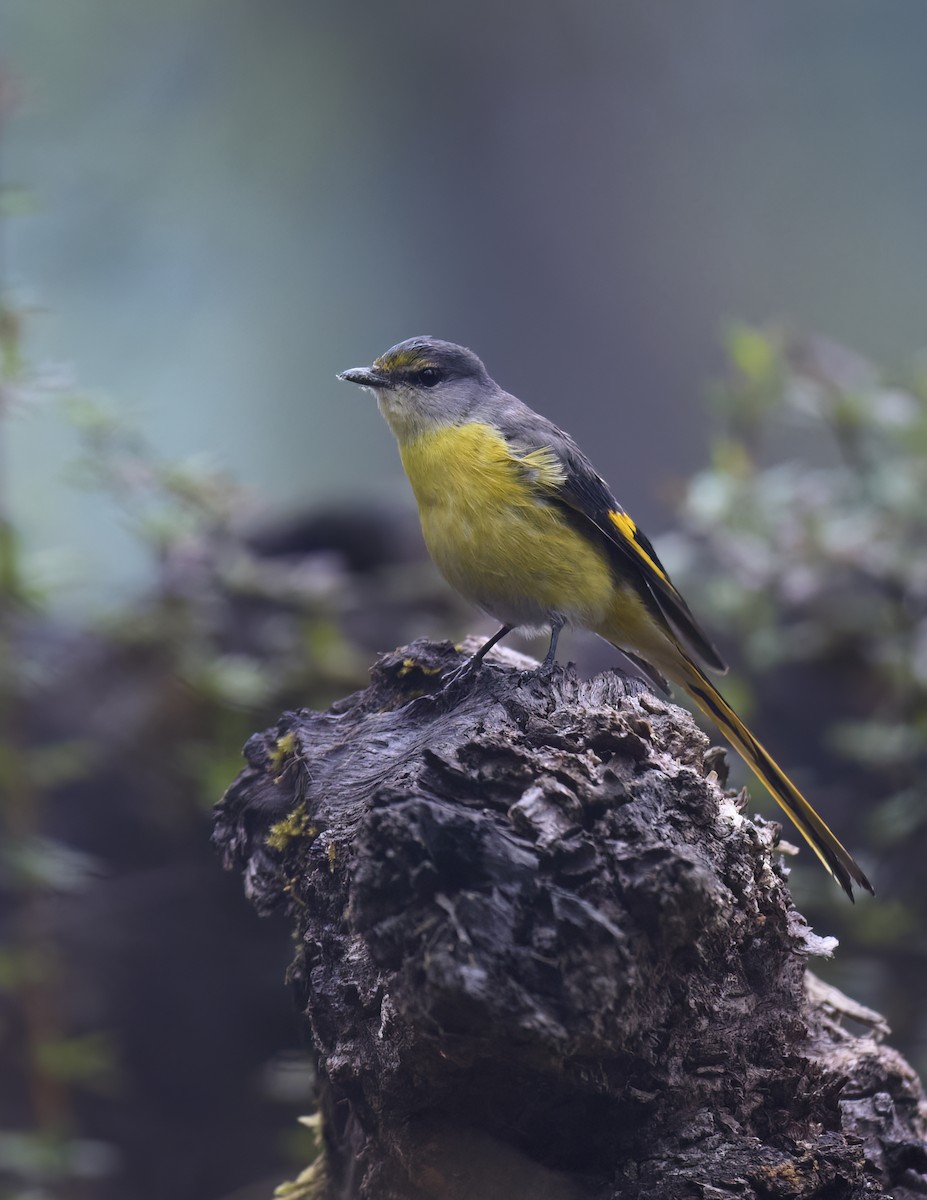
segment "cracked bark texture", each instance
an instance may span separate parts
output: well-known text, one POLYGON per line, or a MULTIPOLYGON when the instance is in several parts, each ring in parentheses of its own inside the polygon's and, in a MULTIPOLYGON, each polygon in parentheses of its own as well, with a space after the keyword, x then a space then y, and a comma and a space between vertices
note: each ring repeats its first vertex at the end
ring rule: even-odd
POLYGON ((778 825, 745 817, 706 766, 707 740, 686 713, 615 671, 584 682, 564 668, 543 681, 518 669, 531 664, 503 650, 490 656, 485 671, 449 695, 433 698, 441 674, 461 661, 451 644, 419 642, 379 659, 369 687, 321 712, 294 711, 246 744, 247 765, 217 808, 215 837, 227 865, 243 869, 247 893, 262 913, 284 905, 294 923, 298 949, 291 973, 318 1065, 325 1164, 311 1193, 333 1200, 662 1200, 733 1197, 909 1198, 927 1193, 924 1095, 911 1067, 884 1043, 881 1019, 806 973, 808 956, 830 952, 794 908, 774 850, 778 825))

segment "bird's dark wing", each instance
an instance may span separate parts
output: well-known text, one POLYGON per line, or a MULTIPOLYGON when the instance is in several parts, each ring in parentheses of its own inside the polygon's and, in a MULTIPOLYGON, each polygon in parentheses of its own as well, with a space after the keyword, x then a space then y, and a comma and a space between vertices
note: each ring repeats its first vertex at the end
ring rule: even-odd
POLYGON ((643 580, 673 631, 705 667, 720 672, 726 671, 726 664, 715 647, 701 629, 683 597, 673 584, 649 540, 616 501, 605 484, 582 458, 569 463, 566 480, 558 490, 558 496, 568 507, 582 514, 604 535, 608 546, 618 559, 616 565, 621 571, 631 566, 643 580))
POLYGON ((547 502, 558 502, 574 514, 578 514, 597 530, 618 574, 635 583, 643 594, 652 598, 659 612, 688 651, 707 669, 723 673, 727 668, 720 654, 700 627, 684 599, 671 581, 651 543, 617 502, 607 486, 572 440, 546 419, 519 405, 518 420, 505 430, 515 457, 524 462, 533 486, 547 502))

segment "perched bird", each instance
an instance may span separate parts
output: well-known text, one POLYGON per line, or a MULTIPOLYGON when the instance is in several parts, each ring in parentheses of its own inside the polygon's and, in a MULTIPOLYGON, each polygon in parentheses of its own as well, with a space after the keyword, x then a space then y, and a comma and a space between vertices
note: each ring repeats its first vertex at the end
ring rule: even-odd
POLYGON ((654 549, 569 435, 497 385, 477 356, 464 346, 419 336, 394 346, 368 367, 348 369, 337 378, 373 390, 382 413, 398 441, 402 462, 417 500, 425 542, 437 566, 456 590, 502 624, 463 670, 476 670, 487 651, 511 630, 551 630, 550 645, 540 671, 553 669, 559 633, 567 625, 592 630, 631 659, 659 687, 666 688, 662 675, 682 687, 719 728, 777 800, 830 873, 853 900, 853 884, 874 891, 857 863, 706 677, 705 669, 723 673, 725 664, 669 578, 654 549))

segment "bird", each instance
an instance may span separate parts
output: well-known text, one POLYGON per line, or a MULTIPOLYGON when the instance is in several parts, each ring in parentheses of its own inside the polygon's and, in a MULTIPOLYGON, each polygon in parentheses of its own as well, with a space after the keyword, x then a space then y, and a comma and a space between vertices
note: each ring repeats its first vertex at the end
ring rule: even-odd
POLYGON ((458 680, 477 671, 488 651, 514 629, 530 634, 550 630, 549 648, 538 672, 548 676, 554 668, 560 632, 566 626, 591 630, 626 656, 656 686, 666 691, 666 679, 681 687, 723 734, 781 806, 831 875, 854 901, 854 884, 874 894, 874 889, 859 865, 708 678, 707 671, 723 673, 727 666, 669 576, 652 545, 572 438, 554 423, 496 384, 477 355, 464 346, 425 335, 399 342, 367 366, 344 370, 336 378, 373 391, 380 411, 398 442, 401 460, 417 502, 424 539, 432 559, 452 587, 501 624, 457 675, 458 680))

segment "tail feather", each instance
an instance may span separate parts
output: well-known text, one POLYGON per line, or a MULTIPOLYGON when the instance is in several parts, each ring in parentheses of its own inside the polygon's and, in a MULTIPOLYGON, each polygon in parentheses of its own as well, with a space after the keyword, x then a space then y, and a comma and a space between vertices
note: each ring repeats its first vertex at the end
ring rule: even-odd
POLYGON ((685 689, 706 716, 716 723, 725 736, 768 789, 793 822, 825 867, 854 901, 853 882, 873 894, 874 889, 862 870, 826 824, 757 740, 697 665, 683 655, 683 665, 676 663, 673 670, 664 669, 671 678, 685 689))

